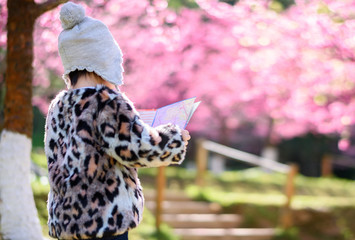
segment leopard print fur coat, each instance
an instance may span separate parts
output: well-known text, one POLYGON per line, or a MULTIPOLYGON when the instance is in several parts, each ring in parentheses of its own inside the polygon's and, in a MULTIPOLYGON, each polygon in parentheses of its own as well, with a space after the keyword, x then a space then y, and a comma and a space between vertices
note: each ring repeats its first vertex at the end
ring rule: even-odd
POLYGON ((48 223, 50 236, 60 239, 87 239, 118 235, 137 226, 141 220, 144 200, 140 183, 137 174, 137 167, 157 167, 172 164, 179 164, 184 160, 186 147, 182 139, 181 131, 177 126, 170 124, 152 128, 141 121, 139 116, 133 105, 122 93, 113 91, 106 87, 100 85, 94 88, 86 88, 74 89, 60 92, 52 102, 50 106, 46 121, 45 134, 45 151, 47 158, 49 174, 50 190, 48 200, 48 208, 49 218, 48 223))

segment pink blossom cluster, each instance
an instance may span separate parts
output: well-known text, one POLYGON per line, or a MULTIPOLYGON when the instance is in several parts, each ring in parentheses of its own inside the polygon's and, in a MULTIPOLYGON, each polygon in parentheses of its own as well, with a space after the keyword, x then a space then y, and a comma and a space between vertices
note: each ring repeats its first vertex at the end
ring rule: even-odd
MULTIPOLYGON (((343 138, 340 145, 343 149, 348 146, 349 128, 355 121, 355 22, 355 4, 350 0, 297 0, 296 4, 279 14, 270 8, 269 1, 241 0, 234 6, 215 0, 197 0, 199 8, 190 9, 184 8, 178 10, 170 9, 166 0, 143 1, 139 0, 118 0, 112 1, 94 0, 86 8, 87 14, 100 19, 108 25, 123 51, 125 70, 123 91, 134 101, 137 107, 154 108, 186 98, 196 96, 202 103, 189 124, 189 128, 202 134, 217 137, 227 132, 231 134, 236 129, 246 123, 252 123, 255 127, 255 133, 264 136, 271 132, 271 140, 277 140, 312 132, 327 134, 340 134, 343 138)), ((57 50, 57 37, 61 30, 57 9, 43 15, 38 19, 35 32, 35 72, 34 85, 45 87, 49 87, 49 76, 60 76, 63 71, 57 50)), ((3 6, 4 0, 0 0, 1 6, 1 16, 0 29, 4 29, 3 6)), ((2 31, 0 35, 0 48, 6 47, 2 31)))

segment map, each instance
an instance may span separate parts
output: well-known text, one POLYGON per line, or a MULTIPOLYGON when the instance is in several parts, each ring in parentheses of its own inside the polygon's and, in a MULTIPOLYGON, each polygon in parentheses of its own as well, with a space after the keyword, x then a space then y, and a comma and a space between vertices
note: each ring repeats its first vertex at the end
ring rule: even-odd
POLYGON ((178 125, 181 129, 185 129, 187 125, 193 114, 201 102, 195 102, 196 97, 191 98, 187 99, 168 105, 158 109, 142 109, 138 111, 142 120, 150 126, 155 127, 163 124, 172 123, 178 125))

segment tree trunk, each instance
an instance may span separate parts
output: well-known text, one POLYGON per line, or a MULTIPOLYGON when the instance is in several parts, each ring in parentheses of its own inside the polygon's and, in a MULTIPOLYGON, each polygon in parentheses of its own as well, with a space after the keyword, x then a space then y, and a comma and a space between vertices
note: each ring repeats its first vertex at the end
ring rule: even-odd
POLYGON ((24 135, 4 130, 1 135, 0 148, 0 205, 1 223, 0 228, 4 240, 10 239, 13 240, 22 240, 26 239, 31 240, 35 240, 42 239, 42 232, 35 205, 32 191, 30 183, 30 167, 31 139, 24 135))
POLYGON ((32 134, 33 118, 31 99, 32 97, 32 72, 33 50, 33 29, 36 16, 34 13, 36 5, 33 1, 12 0, 7 2, 8 10, 7 39, 7 58, 6 81, 6 92, 4 114, 4 129, 1 135, 0 148, 0 227, 3 238, 13 240, 28 239, 35 240, 42 239, 42 233, 35 205, 30 183, 30 156, 32 144, 31 138, 32 134))
POLYGON ((5 117, 4 128, 10 131, 23 134, 30 138, 31 138, 32 134, 33 117, 31 100, 32 96, 32 80, 33 44, 33 31, 35 19, 34 9, 36 5, 31 1, 12 0, 7 2, 8 6, 7 43, 7 58, 6 81, 6 92, 4 113, 5 117))
POLYGON ((35 205, 32 191, 30 183, 30 156, 32 144, 33 115, 32 110, 32 90, 33 32, 35 19, 43 13, 57 6, 66 0, 50 0, 41 4, 37 4, 32 0, 7 0, 8 11, 7 32, 7 47, 6 92, 4 112, 4 126, 0 139, 0 239, 9 240, 37 240, 42 239, 42 233, 35 205))

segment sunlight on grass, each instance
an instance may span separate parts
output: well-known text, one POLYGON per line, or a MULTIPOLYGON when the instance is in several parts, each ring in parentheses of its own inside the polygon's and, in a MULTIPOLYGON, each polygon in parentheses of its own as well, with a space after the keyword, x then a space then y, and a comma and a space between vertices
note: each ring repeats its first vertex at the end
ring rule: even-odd
POLYGON ((327 208, 335 208, 340 206, 343 207, 355 207, 355 199, 351 197, 343 197, 323 196, 295 196, 292 202, 292 207, 297 209, 306 208, 322 209, 327 208))
MULTIPOLYGON (((269 173, 257 168, 253 168, 242 171, 233 171, 225 172, 218 176, 209 176, 205 183, 205 187, 201 188, 194 185, 189 185, 186 189, 189 196, 195 199, 213 202, 217 202, 226 207, 231 205, 244 204, 266 205, 275 206, 281 206, 285 204, 286 199, 284 190, 287 176, 285 174, 273 173, 269 173)), ((312 178, 299 175, 295 179, 295 195, 292 201, 292 207, 299 209, 302 208, 311 208, 318 209, 342 207, 355 207, 355 185, 354 181, 344 179, 328 178, 312 178)))
POLYGON ((47 163, 46 156, 42 153, 32 152, 31 155, 31 160, 37 165, 42 168, 46 170, 47 168, 47 163))
POLYGON ((200 188, 196 186, 189 186, 186 190, 189 196, 195 199, 208 201, 211 202, 218 202, 223 206, 227 206, 240 203, 245 203, 261 205, 273 205, 278 206, 282 205, 285 201, 285 196, 279 194, 275 194, 251 193, 226 192, 219 190, 214 189, 216 188, 208 187, 200 188))

